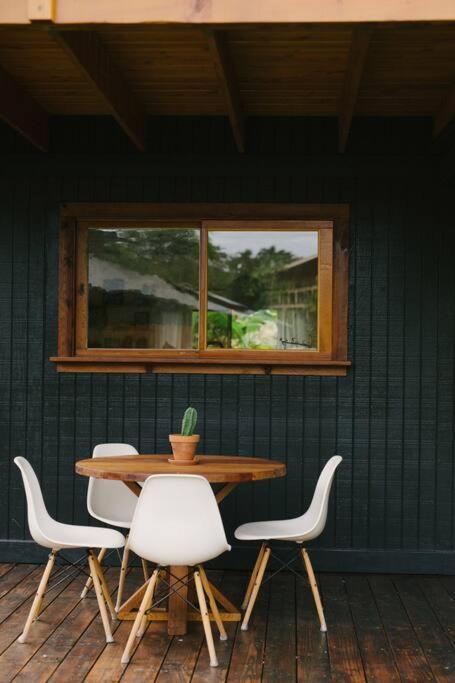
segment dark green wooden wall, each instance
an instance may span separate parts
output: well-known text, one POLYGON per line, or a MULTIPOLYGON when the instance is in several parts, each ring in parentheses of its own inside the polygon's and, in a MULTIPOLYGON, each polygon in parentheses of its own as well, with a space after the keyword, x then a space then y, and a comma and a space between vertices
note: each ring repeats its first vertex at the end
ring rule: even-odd
MULTIPOLYGON (((189 402, 199 410, 203 452, 272 457, 286 462, 289 475, 281 480, 242 486, 223 503, 223 513, 230 539, 236 524, 253 519, 299 515, 309 502, 319 470, 335 451, 345 457, 336 480, 327 528, 314 553, 319 568, 455 572, 455 514, 454 415, 454 222, 453 189, 447 180, 445 150, 430 148, 428 121, 370 121, 355 125, 348 154, 336 155, 336 126, 332 120, 250 121, 247 155, 236 155, 227 124, 220 119, 151 121, 147 155, 136 154, 109 119, 54 121, 52 152, 44 156, 4 128, 0 132, 0 335, 0 560, 38 558, 28 540, 23 490, 12 458, 22 454, 31 460, 42 480, 49 512, 64 521, 86 522, 86 480, 74 475, 74 460, 88 456, 96 442, 127 441, 143 452, 169 451, 167 439, 189 402), (56 352, 58 220, 60 203, 68 201, 237 202, 349 202, 352 211, 349 307, 349 355, 354 365, 345 378, 218 376, 58 375, 47 359, 56 352)), ((251 560, 249 549, 235 547, 225 564, 244 566, 251 560)))

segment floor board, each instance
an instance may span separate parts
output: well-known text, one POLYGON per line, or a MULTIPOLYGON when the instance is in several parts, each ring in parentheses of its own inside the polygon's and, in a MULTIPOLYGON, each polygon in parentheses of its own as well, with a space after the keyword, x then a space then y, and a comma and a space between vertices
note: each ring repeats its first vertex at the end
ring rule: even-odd
POLYGON ((435 679, 429 663, 419 642, 412 624, 407 614, 401 598, 390 576, 375 576, 370 579, 370 583, 394 656, 397 667, 401 676, 404 681, 434 681, 435 679))
MULTIPOLYGON (((43 567, 32 565, 0 565, 0 681, 33 681, 58 683, 107 682, 137 683, 142 681, 164 683, 291 683, 397 683, 401 681, 448 683, 455 680, 455 581, 454 577, 325 574, 318 577, 329 633, 321 633, 318 618, 307 581, 283 572, 268 582, 261 591, 247 631, 241 631, 238 623, 226 623, 228 641, 219 641, 215 625, 213 629, 219 662, 219 668, 210 667, 201 624, 191 622, 187 636, 170 638, 163 623, 150 624, 142 640, 136 644, 130 664, 124 668, 119 661, 133 622, 113 622, 114 644, 106 645, 93 591, 82 601, 79 596, 86 576, 67 576, 45 595, 40 619, 33 625, 26 645, 17 642, 32 602, 43 567)), ((248 576, 239 572, 213 572, 210 577, 235 604, 241 603, 248 576)), ((141 570, 132 568, 127 577, 127 595, 141 584, 141 570)), ((107 571, 108 584, 115 589, 117 570, 112 568, 107 571)))
POLYGON ((369 683, 396 683, 400 681, 400 677, 389 642, 368 581, 364 576, 351 576, 346 579, 346 586, 348 601, 350 607, 366 677, 369 683))

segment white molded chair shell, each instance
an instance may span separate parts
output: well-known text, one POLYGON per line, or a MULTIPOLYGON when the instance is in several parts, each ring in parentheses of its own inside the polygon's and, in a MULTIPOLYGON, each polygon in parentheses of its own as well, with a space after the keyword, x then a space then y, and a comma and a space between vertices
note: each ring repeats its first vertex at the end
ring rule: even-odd
POLYGON ((17 457, 13 460, 20 470, 22 475, 27 500, 28 520, 30 532, 33 538, 39 545, 56 550, 64 548, 96 548, 100 547, 113 548, 120 548, 124 546, 125 539, 121 533, 110 529, 64 524, 57 522, 48 513, 43 498, 39 482, 33 469, 29 462, 24 457, 17 457))
POLYGON ((140 557, 163 566, 174 565, 194 565, 203 563, 218 556, 230 549, 214 494, 207 480, 201 476, 181 474, 151 475, 144 484, 134 515, 129 537, 129 547, 140 557))
POLYGON ((300 517, 288 520, 268 521, 255 522, 244 524, 237 528, 235 532, 235 537, 240 540, 273 540, 294 541, 299 543, 311 540, 319 536, 324 530, 327 518, 330 491, 336 470, 342 461, 342 456, 334 455, 325 465, 319 477, 311 503, 307 511, 300 517))
MULTIPOLYGON (((132 491, 120 481, 90 477, 87 494, 87 506, 89 514, 94 518, 108 524, 126 529, 130 527, 138 499, 132 491)), ((92 458, 138 455, 138 451, 132 445, 121 443, 108 443, 95 446, 92 458)))

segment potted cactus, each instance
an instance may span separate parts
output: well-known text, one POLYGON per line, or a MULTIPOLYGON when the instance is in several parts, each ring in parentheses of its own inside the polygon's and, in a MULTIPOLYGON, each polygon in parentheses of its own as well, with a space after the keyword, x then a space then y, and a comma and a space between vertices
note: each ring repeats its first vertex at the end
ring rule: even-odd
POLYGON ((200 439, 199 435, 193 433, 197 422, 197 412, 193 407, 188 407, 185 412, 182 421, 181 434, 170 434, 169 437, 173 453, 174 461, 186 465, 191 465, 196 463, 195 455, 198 443, 200 439))

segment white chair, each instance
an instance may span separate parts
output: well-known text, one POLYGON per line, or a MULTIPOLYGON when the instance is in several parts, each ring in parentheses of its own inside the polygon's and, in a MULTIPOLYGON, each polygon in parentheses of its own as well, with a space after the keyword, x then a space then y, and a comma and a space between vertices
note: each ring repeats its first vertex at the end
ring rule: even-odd
MULTIPOLYGON (((119 481, 90 477, 87 494, 87 506, 89 514, 94 518, 110 525, 129 530, 138 498, 129 488, 119 481)), ((92 456, 93 458, 138 455, 138 451, 131 445, 122 443, 107 443, 95 446, 92 456)), ((122 600, 129 557, 128 535, 123 552, 115 610, 118 611, 122 600)), ((80 597, 85 597, 92 584, 90 577, 86 583, 80 597)), ((102 548, 98 556, 98 562, 102 562, 106 553, 106 548, 102 548)), ((144 579, 148 579, 148 572, 145 562, 143 562, 144 579)))
MULTIPOLYGON (((323 608, 310 558, 303 544, 318 537, 324 530, 327 518, 329 495, 336 470, 342 461, 342 457, 335 455, 327 462, 320 475, 316 486, 312 501, 307 511, 300 517, 288 520, 254 522, 241 525, 235 530, 235 536, 238 540, 247 541, 263 541, 252 573, 241 608, 246 609, 241 629, 247 631, 249 621, 264 575, 271 554, 270 541, 292 541, 298 545, 308 577, 320 621, 321 631, 327 631, 323 608)), ((283 567, 290 567, 291 562, 282 563, 283 567)))
POLYGON ((87 548, 88 561, 106 637, 106 642, 113 642, 109 619, 106 608, 106 602, 112 618, 116 616, 108 588, 100 565, 93 549, 102 547, 115 549, 123 547, 125 540, 122 534, 115 530, 103 528, 80 526, 60 523, 49 516, 43 498, 39 482, 33 469, 29 462, 24 457, 16 457, 14 461, 20 470, 22 475, 27 500, 28 518, 30 532, 36 543, 52 550, 43 574, 23 631, 18 641, 24 644, 32 624, 39 616, 45 591, 59 551, 64 549, 87 548))
POLYGON ((193 574, 211 665, 218 666, 205 596, 207 595, 213 615, 218 627, 221 640, 228 638, 202 564, 230 549, 214 494, 206 478, 193 475, 152 475, 146 480, 137 505, 130 532, 130 548, 139 556, 157 564, 152 576, 145 585, 146 589, 122 657, 122 663, 128 663, 135 637, 142 637, 147 621, 146 611, 150 610, 160 570, 171 565, 196 567, 193 574))

